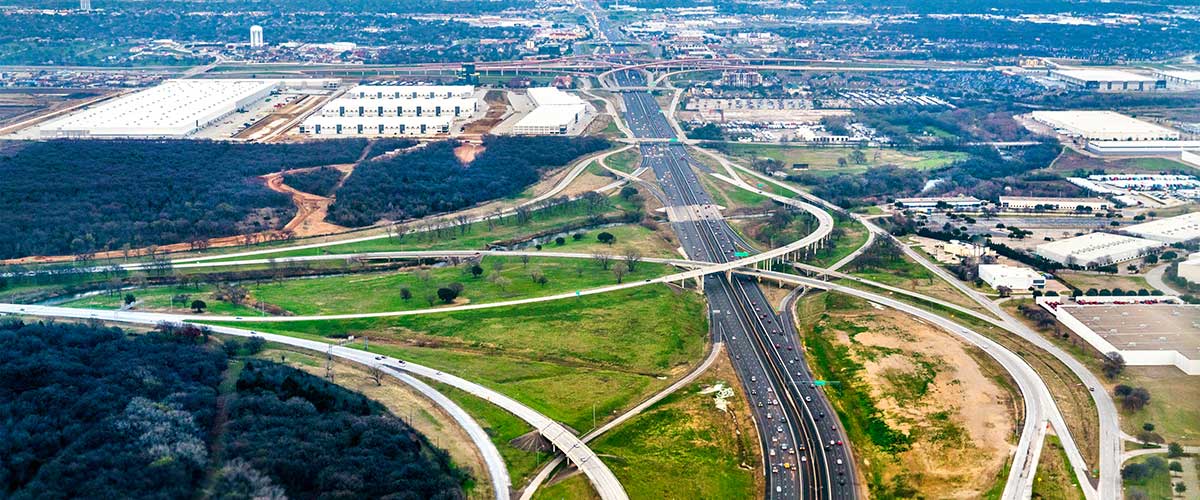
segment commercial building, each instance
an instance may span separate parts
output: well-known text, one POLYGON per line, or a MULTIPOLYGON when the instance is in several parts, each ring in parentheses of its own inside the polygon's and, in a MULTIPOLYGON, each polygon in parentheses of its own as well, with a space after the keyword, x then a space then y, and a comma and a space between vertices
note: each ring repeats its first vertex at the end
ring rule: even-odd
POLYGON ((1156 220, 1126 227, 1123 231, 1131 235, 1168 244, 1177 243, 1200 239, 1200 212, 1193 212, 1179 216, 1156 220))
POLYGON ((1155 77, 1159 79, 1167 82, 1168 88, 1176 88, 1191 89, 1200 88, 1200 71, 1166 70, 1155 72, 1155 77))
POLYGON ((449 116, 437 117, 433 116, 425 117, 397 116, 385 117, 335 117, 313 116, 304 120, 300 127, 300 133, 309 135, 323 137, 352 136, 432 136, 449 134, 454 120, 449 116))
POLYGON ((361 85, 353 88, 344 93, 342 97, 353 99, 356 98, 360 99, 367 98, 383 99, 387 98, 396 99, 437 99, 466 98, 475 94, 475 87, 470 85, 361 85))
POLYGON ((528 97, 536 107, 513 125, 513 133, 527 135, 565 135, 582 129, 591 118, 587 104, 577 96, 562 91, 553 87, 537 87, 528 89, 528 97))
POLYGON ((983 204, 983 200, 968 196, 959 196, 955 197, 923 197, 901 198, 894 201, 901 208, 907 208, 922 211, 927 211, 937 209, 968 210, 973 210, 981 208, 983 204))
POLYGON ((1200 188, 1200 183, 1195 177, 1188 175, 1164 174, 1103 174, 1089 176, 1087 180, 1111 188, 1135 191, 1168 191, 1180 189, 1191 189, 1200 188))
POLYGON ((1144 257, 1149 254, 1155 253, 1166 245, 1161 242, 1102 232, 1095 232, 1081 236, 1038 245, 1034 251, 1037 255, 1062 264, 1087 268, 1110 265, 1144 257))
POLYGON ((442 85, 359 85, 326 103, 300 125, 300 133, 317 136, 358 135, 363 136, 431 136, 448 134, 455 130, 455 122, 465 122, 477 117, 483 108, 473 86, 465 85, 446 86, 442 85))
POLYGON ((1114 297, 1082 297, 1072 300, 1062 297, 1046 297, 1038 300, 1039 305, 1052 312, 1060 322, 1102 354, 1119 353, 1128 366, 1174 366, 1189 375, 1200 375, 1200 305, 1187 305, 1172 297, 1114 297))
POLYGON ((939 262, 954 263, 960 262, 964 258, 973 258, 977 259, 986 256, 993 256, 997 254, 993 251, 985 246, 957 240, 951 240, 948 242, 936 242, 933 246, 933 255, 939 262))
POLYGON ((1031 211, 1096 211, 1107 210, 1112 204, 1107 200, 1100 198, 1055 198, 1033 197, 1021 197, 999 196, 999 203, 1002 208, 1010 210, 1031 211))
POLYGON ((473 115, 480 110, 479 100, 471 97, 407 98, 349 98, 342 97, 333 100, 323 106, 319 114, 324 117, 347 116, 359 117, 422 116, 451 116, 457 118, 465 118, 473 115))
POLYGON ((983 264, 978 266, 978 277, 992 287, 998 290, 1002 287, 1015 291, 1045 288, 1046 280, 1044 275, 1031 269, 997 264, 983 264))
POLYGON ((181 138, 186 137, 238 110, 245 109, 254 103, 267 97, 283 85, 282 80, 216 79, 189 79, 185 80, 169 80, 158 86, 117 98, 49 122, 38 128, 41 138, 181 138))
POLYGON ((1132 155, 1136 156, 1155 155, 1181 155, 1183 151, 1200 150, 1200 141, 1188 140, 1169 140, 1161 141, 1089 141, 1085 148, 1089 152, 1102 156, 1113 156, 1132 155))
POLYGON ((1035 111, 1030 114, 1032 119, 1054 128, 1061 133, 1071 136, 1089 140, 1108 141, 1137 141, 1178 140, 1181 136, 1180 132, 1111 111, 1035 111))
POLYGON ((1191 284, 1200 285, 1200 251, 1190 255, 1187 260, 1179 263, 1177 269, 1177 275, 1191 284))
POLYGON ((1200 167, 1200 149, 1193 151, 1181 151, 1180 156, 1180 161, 1187 164, 1197 167, 1200 167))
POLYGON ((1120 70, 1104 69, 1058 69, 1050 71, 1050 76, 1065 83, 1069 86, 1085 90, 1092 90, 1102 92, 1149 92, 1166 88, 1166 81, 1138 74, 1120 70))

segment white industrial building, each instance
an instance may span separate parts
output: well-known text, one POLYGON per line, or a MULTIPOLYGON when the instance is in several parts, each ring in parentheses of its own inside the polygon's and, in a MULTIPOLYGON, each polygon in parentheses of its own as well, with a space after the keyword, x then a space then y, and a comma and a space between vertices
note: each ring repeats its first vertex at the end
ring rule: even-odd
POLYGON ((1126 227, 1123 231, 1131 235, 1151 240, 1167 243, 1177 243, 1200 239, 1200 212, 1194 212, 1178 216, 1156 220, 1126 227))
POLYGON ((1094 211, 1107 210, 1112 204, 1107 200, 1100 198, 1057 198, 1035 197, 1022 197, 1000 196, 999 201, 1000 206, 1009 210, 1019 210, 1026 211, 1030 210, 1053 211, 1077 211, 1082 208, 1094 211))
POLYGON ((319 114, 324 117, 332 117, 351 116, 355 117, 428 116, 449 116, 457 118, 469 117, 480 111, 479 100, 471 97, 430 98, 426 97, 412 98, 346 98, 342 97, 333 100, 323 106, 319 114))
POLYGON ((253 25, 250 29, 250 48, 260 48, 265 45, 264 38, 264 32, 262 27, 258 25, 253 25))
POLYGON ((1191 284, 1200 285, 1200 251, 1190 255, 1187 260, 1179 263, 1177 269, 1177 275, 1191 284))
POLYGON ((536 107, 513 125, 513 133, 529 135, 565 135, 584 127, 591 117, 587 104, 577 96, 562 91, 554 87, 537 87, 528 89, 528 97, 536 107))
POLYGON ((382 99, 388 98, 395 99, 435 99, 466 98, 474 95, 476 88, 470 85, 359 85, 342 94, 344 98, 359 99, 369 98, 382 99))
POLYGON ((917 197, 896 199, 894 202, 904 208, 912 209, 920 211, 927 211, 947 207, 954 210, 972 210, 982 208, 984 201, 970 196, 957 196, 955 197, 917 197))
POLYGON ((430 136, 450 134, 455 129, 455 125, 476 118, 484 109, 475 93, 475 87, 468 85, 359 85, 328 102, 300 125, 300 133, 316 136, 356 135, 361 136, 430 136))
POLYGON ((160 85, 111 100, 51 121, 39 127, 39 135, 43 138, 181 138, 186 137, 238 110, 245 109, 254 103, 269 96, 283 85, 282 80, 220 79, 187 79, 183 80, 169 80, 160 85))
POLYGON ((1185 151, 1200 150, 1200 141, 1192 140, 1164 140, 1142 141, 1101 141, 1093 140, 1088 142, 1085 149, 1089 152, 1102 156, 1134 155, 1138 156, 1155 155, 1180 155, 1185 151))
POLYGON ((450 134, 454 119, 449 116, 435 117, 437 116, 419 117, 402 116, 378 117, 335 117, 313 116, 304 120, 300 127, 300 133, 309 135, 323 137, 352 136, 429 136, 450 134))
POLYGON ((1155 77, 1167 82, 1168 88, 1187 88, 1189 89, 1200 88, 1200 71, 1170 70, 1155 71, 1155 77))
POLYGON ((1093 232, 1085 235, 1038 245, 1035 250, 1036 255, 1063 264, 1088 268, 1109 265, 1141 258, 1149 254, 1155 253, 1166 245, 1161 242, 1133 237, 1101 232, 1093 232))
POLYGON ((1092 140, 1133 141, 1178 140, 1181 136, 1180 132, 1111 111, 1034 111, 1030 115, 1034 120, 1049 126, 1069 136, 1092 140))
POLYGON ((1166 88, 1166 81, 1127 71, 1108 69, 1087 69, 1065 68, 1050 71, 1050 76, 1076 88, 1106 92, 1148 92, 1166 88))
POLYGON ((1072 300, 1064 297, 1044 297, 1037 300, 1038 304, 1055 315, 1060 322, 1102 354, 1119 353, 1128 366, 1174 366, 1189 375, 1200 375, 1200 305, 1183 304, 1178 298, 1169 296, 1112 296, 1108 297, 1079 297, 1072 300))
POLYGON ((978 268, 978 277, 992 287, 998 290, 1002 287, 1015 291, 1045 288, 1046 280, 1044 275, 1031 269, 997 264, 980 264, 978 268))

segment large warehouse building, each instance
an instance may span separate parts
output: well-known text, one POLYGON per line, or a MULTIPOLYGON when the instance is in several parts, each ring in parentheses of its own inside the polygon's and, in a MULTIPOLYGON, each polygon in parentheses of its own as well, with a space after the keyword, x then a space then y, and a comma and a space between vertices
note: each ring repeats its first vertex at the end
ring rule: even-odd
POLYGON ((577 96, 562 91, 553 87, 538 87, 528 89, 528 97, 536 107, 514 124, 513 129, 514 134, 541 135, 564 135, 581 130, 590 120, 587 104, 577 96))
POLYGON ((1157 251, 1167 245, 1161 242, 1126 236, 1100 232, 1093 232, 1085 235, 1038 245, 1035 250, 1036 254, 1047 259, 1066 265, 1080 266, 1086 268, 1109 265, 1140 258, 1157 251))
POLYGON ((1200 88, 1200 71, 1169 70, 1155 72, 1156 78, 1166 81, 1169 88, 1193 89, 1200 88))
POLYGON ((1124 232, 1138 237, 1170 244, 1200 239, 1200 212, 1194 212, 1186 214, 1125 227, 1124 232))
POLYGON ((1086 90, 1093 90, 1101 92, 1149 92, 1166 88, 1166 81, 1131 72, 1109 69, 1077 69, 1065 68, 1050 71, 1051 76, 1073 87, 1086 90))
POLYGON ((457 124, 477 118, 483 108, 473 86, 413 85, 360 85, 349 90, 326 104, 301 124, 300 133, 316 136, 429 136, 451 134, 457 124))
POLYGON ((1118 352, 1129 366, 1174 366, 1189 375, 1200 375, 1200 305, 1187 305, 1172 297, 1114 297, 1079 297, 1074 301, 1061 297, 1046 297, 1038 300, 1039 305, 1055 314, 1056 318, 1078 336, 1090 344, 1100 353, 1118 352))
POLYGON ((1111 111, 1035 111, 1030 114, 1033 119, 1056 129, 1064 134, 1089 140, 1108 141, 1135 141, 1178 140, 1181 136, 1180 132, 1163 127, 1111 111))
POLYGON ((184 138, 228 115, 267 97, 283 83, 279 80, 190 79, 186 80, 169 80, 161 85, 118 98, 49 122, 39 127, 39 136, 45 138, 120 138, 125 137, 148 138, 184 138))

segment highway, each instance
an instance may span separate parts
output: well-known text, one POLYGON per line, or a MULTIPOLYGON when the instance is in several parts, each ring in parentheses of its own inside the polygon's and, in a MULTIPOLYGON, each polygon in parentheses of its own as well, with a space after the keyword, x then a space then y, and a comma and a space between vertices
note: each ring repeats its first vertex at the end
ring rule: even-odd
MULTIPOLYGON (((213 332, 241 336, 258 336, 270 341, 320 352, 327 352, 337 357, 368 366, 380 366, 390 373, 400 372, 415 375, 449 385, 467 392, 500 407, 531 425, 585 475, 602 499, 623 500, 628 498, 622 486, 612 473, 587 445, 562 425, 531 408, 502 394, 467 380, 424 366, 359 350, 315 341, 224 326, 211 326, 213 332)), ((0 313, 59 318, 90 319, 144 325, 156 325, 163 322, 180 324, 196 318, 185 315, 110 310, 104 311, 87 309, 0 303, 0 313)), ((510 483, 505 464, 484 430, 459 407, 445 397, 433 399, 453 415, 466 418, 461 422, 484 456, 498 500, 508 500, 510 483)))
MULTIPOLYGON (((757 285, 751 279, 708 272, 702 282, 710 307, 710 326, 716 339, 725 343, 749 401, 760 439, 768 498, 855 498, 857 494, 853 464, 839 422, 808 372, 794 328, 777 315, 757 285)), ((650 143, 641 145, 643 165, 652 168, 667 198, 668 213, 685 252, 691 260, 724 264, 737 262, 737 239, 699 183, 686 150, 681 144, 650 143)), ((638 138, 671 139, 677 136, 654 97, 646 92, 623 93, 627 125, 638 138)), ((619 72, 612 74, 618 85, 629 86, 644 82, 639 72, 619 72)))

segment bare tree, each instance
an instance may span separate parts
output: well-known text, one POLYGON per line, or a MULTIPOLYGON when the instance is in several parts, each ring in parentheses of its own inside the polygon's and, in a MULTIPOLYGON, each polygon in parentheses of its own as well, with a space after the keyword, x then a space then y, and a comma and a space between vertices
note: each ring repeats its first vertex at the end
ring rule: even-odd
POLYGON ((414 272, 416 277, 424 283, 428 283, 431 279, 432 275, 430 271, 426 269, 420 269, 414 272))
POLYGON ((637 265, 642 261, 643 257, 642 253, 637 248, 631 247, 626 247, 623 252, 623 257, 630 273, 636 272, 637 265))
POLYGON ((604 251, 598 251, 592 254, 593 259, 603 270, 608 270, 611 264, 612 258, 612 254, 604 251))
POLYGON ((520 254, 520 259, 523 265, 523 267, 527 267, 530 261, 530 256, 527 254, 522 254, 521 256, 520 254))
POLYGON ((367 370, 367 375, 369 379, 376 383, 377 386, 381 386, 384 375, 384 370, 377 365, 370 365, 367 370))
POLYGON ((612 271, 616 278, 618 284, 622 283, 624 276, 629 272, 629 268, 625 262, 618 262, 612 266, 612 271))

